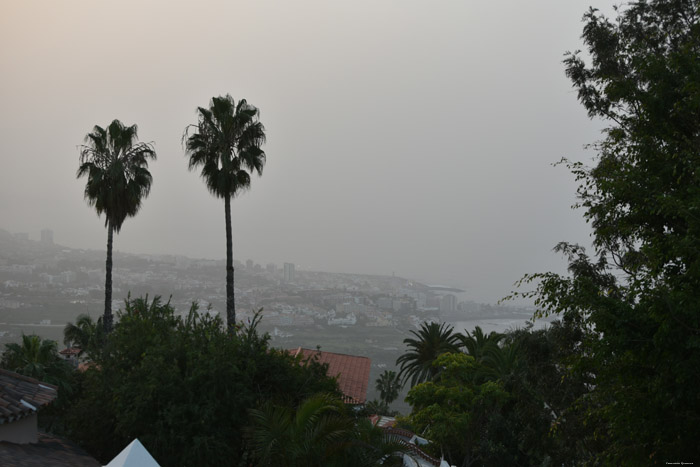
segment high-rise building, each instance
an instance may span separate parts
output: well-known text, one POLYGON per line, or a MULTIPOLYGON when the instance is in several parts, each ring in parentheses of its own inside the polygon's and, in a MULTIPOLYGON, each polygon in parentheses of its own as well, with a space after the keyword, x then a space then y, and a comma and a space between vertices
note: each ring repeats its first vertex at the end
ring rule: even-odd
POLYGON ((49 229, 45 229, 41 230, 41 242, 44 243, 49 244, 53 244, 53 231, 49 229))
POLYGON ((284 282, 294 282, 295 269, 295 265, 292 263, 284 263, 284 282))
POLYGON ((456 309, 456 296, 451 294, 446 294, 441 298, 440 303, 440 312, 454 312, 456 309))

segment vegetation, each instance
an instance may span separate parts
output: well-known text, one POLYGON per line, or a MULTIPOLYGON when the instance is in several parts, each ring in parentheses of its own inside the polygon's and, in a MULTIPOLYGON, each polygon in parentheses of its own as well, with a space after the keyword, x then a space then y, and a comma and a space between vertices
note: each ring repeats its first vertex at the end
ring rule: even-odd
POLYGON ((105 302, 103 322, 106 333, 111 331, 113 322, 112 309, 112 258, 113 234, 119 232, 125 219, 138 213, 143 199, 148 196, 153 181, 148 168, 148 160, 157 158, 152 143, 142 143, 137 141, 137 125, 126 126, 116 119, 106 129, 96 125, 92 132, 85 137, 86 144, 80 147, 80 164, 77 174, 78 178, 86 176, 87 180, 84 195, 89 205, 94 207, 99 215, 105 213, 105 225, 108 231, 105 289, 105 302))
POLYGON ((21 343, 8 343, 0 361, 0 365, 4 368, 17 373, 34 378, 40 381, 58 386, 63 391, 70 392, 70 374, 72 369, 70 364, 59 356, 57 349, 57 343, 51 340, 43 339, 38 335, 22 335, 21 343))
POLYGON ((68 322, 64 328, 64 344, 69 347, 80 349, 79 356, 86 355, 90 358, 95 358, 100 350, 104 347, 105 341, 104 327, 102 324, 102 318, 99 318, 96 323, 88 314, 80 314, 76 319, 75 324, 68 322))
POLYGON ((264 126, 259 121, 259 110, 244 99, 239 100, 237 104, 230 95, 213 97, 208 108, 198 107, 198 123, 187 127, 183 136, 186 152, 189 156, 189 170, 201 167, 201 175, 209 191, 215 196, 224 199, 226 234, 226 312, 228 329, 232 332, 235 325, 234 273, 231 216, 231 199, 250 187, 252 171, 261 175, 267 157, 261 147, 266 139, 264 126))
POLYGON ((316 467, 349 467, 402 465, 401 455, 404 450, 402 445, 383 433, 383 429, 373 426, 367 419, 355 417, 349 408, 337 397, 320 394, 306 399, 294 410, 286 406, 276 406, 267 404, 258 410, 253 408, 250 412, 253 425, 248 431, 251 447, 256 464, 261 466, 316 467))
POLYGON ((700 154, 699 150, 700 106, 700 2, 653 0, 632 3, 621 10, 615 22, 592 10, 586 14, 583 38, 592 61, 588 65, 578 53, 568 54, 565 68, 590 116, 610 122, 603 140, 594 146, 599 155, 595 167, 566 162, 581 183, 578 192, 579 204, 593 229, 595 251, 591 256, 579 246, 563 243, 556 248, 568 257, 570 275, 566 277, 550 273, 527 276, 524 281, 537 281, 536 289, 528 295, 536 298, 542 315, 561 314, 581 329, 583 350, 574 363, 593 379, 590 392, 577 400, 594 431, 587 433, 587 442, 599 444, 598 460, 616 464, 623 462, 636 464, 700 458, 700 403, 695 388, 700 385, 700 266, 700 154))
POLYGON ((267 336, 259 336, 256 330, 259 315, 250 325, 241 327, 233 334, 226 332, 220 319, 205 312, 200 313, 194 305, 185 317, 176 316, 172 307, 156 298, 151 301, 141 298, 128 301, 103 351, 94 357, 94 365, 85 372, 81 393, 67 414, 70 436, 99 460, 107 462, 137 436, 161 465, 218 465, 226 458, 232 463, 243 458, 246 448, 242 434, 248 422, 248 409, 266 403, 297 404, 304 398, 320 392, 338 392, 336 382, 325 375, 326 368, 312 360, 303 365, 286 352, 269 348, 267 336))
MULTIPOLYGON (((514 294, 535 300, 538 317, 556 315, 561 318, 546 329, 535 331, 531 327, 487 335, 478 327, 463 336, 446 324, 425 323, 406 340, 407 351, 397 359, 400 373, 385 371, 375 383, 381 398, 369 408, 386 413, 406 382, 411 384, 407 399, 413 411, 400 421, 430 440, 426 450, 459 466, 504 465, 660 464, 700 458, 700 371, 700 69, 700 2, 696 0, 639 0, 616 10, 618 17, 611 21, 592 8, 584 17, 583 38, 591 64, 577 51, 565 57, 566 72, 590 116, 608 121, 603 140, 593 145, 598 155, 593 168, 563 160, 579 180, 578 204, 593 229, 593 254, 574 244, 560 243, 555 249, 568 258, 569 276, 545 273, 526 275, 519 284, 534 283, 534 290, 514 294)), ((59 386, 70 397, 54 407, 58 427, 105 463, 137 436, 162 465, 238 465, 338 466, 387 465, 400 460, 401 447, 341 402, 336 381, 326 376, 326 367, 311 359, 304 364, 286 352, 269 348, 269 336, 257 334, 258 314, 248 326, 236 326, 230 200, 250 187, 252 172, 262 175, 265 135, 257 108, 229 96, 212 98, 209 108, 198 108, 198 124, 187 126, 183 139, 191 170, 199 168, 210 193, 224 199, 227 249, 227 323, 193 305, 187 316, 177 316, 169 303, 143 298, 128 301, 115 326, 112 315, 112 242, 127 217, 136 215, 152 184, 147 161, 156 157, 152 144, 137 142, 136 126, 126 127, 116 119, 106 129, 96 126, 81 148, 77 177, 87 176, 85 199, 104 217, 108 233, 104 316, 96 322, 82 314, 65 328, 65 343, 79 347, 93 363, 85 373, 75 373, 56 353, 56 342, 23 335, 21 344, 8 344, 0 362, 3 367, 59 386)))
POLYGON ((453 332, 453 327, 443 324, 434 323, 423 323, 418 332, 410 331, 416 338, 405 338, 404 343, 411 349, 399 357, 396 362, 401 368, 399 375, 404 384, 410 380, 411 387, 435 377, 440 368, 432 364, 442 353, 458 351, 459 334, 453 332))

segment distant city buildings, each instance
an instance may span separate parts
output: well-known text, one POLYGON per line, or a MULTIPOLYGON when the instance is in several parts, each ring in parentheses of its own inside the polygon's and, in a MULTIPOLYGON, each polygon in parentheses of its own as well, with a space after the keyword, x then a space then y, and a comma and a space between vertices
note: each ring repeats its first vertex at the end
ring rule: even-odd
POLYGON ((295 265, 292 263, 284 263, 284 282, 289 283, 294 282, 295 270, 295 265))
POLYGON ((53 231, 49 229, 44 229, 42 230, 41 231, 41 243, 48 244, 52 245, 54 243, 53 236, 53 231))
POLYGON ((440 311, 444 313, 445 312, 452 312, 456 311, 456 296, 451 294, 445 294, 440 300, 440 311))

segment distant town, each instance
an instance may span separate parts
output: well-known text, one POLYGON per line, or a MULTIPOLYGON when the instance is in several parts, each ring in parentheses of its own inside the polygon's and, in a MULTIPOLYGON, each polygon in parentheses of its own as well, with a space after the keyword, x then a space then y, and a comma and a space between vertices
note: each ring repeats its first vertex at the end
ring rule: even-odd
MULTIPOLYGON (((269 333, 274 346, 288 348, 301 346, 372 357, 373 374, 395 366, 395 360, 402 350, 404 338, 426 321, 447 321, 462 329, 475 325, 491 330, 523 325, 534 314, 532 309, 478 303, 458 298, 467 294, 461 289, 424 284, 401 277, 323 272, 300 270, 292 263, 262 265, 249 259, 235 262, 235 288, 237 321, 248 322, 256 311, 262 308, 261 330, 269 333)), ((54 244, 52 230, 43 229, 35 241, 27 233, 13 233, 0 229, 0 346, 20 339, 22 334, 37 334, 62 342, 64 325, 75 320, 79 314, 86 313, 96 319, 103 314, 105 251, 75 249, 54 244)), ((127 297, 160 296, 171 303, 179 313, 187 313, 194 302, 200 311, 216 314, 225 312, 225 260, 194 259, 177 255, 140 255, 116 252, 113 273, 114 289, 113 311, 119 311, 127 297)))

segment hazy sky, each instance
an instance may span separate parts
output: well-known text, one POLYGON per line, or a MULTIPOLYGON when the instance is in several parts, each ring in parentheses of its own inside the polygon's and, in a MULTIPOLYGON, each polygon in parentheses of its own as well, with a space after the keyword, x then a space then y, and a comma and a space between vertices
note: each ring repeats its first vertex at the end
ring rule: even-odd
POLYGON ((238 1, 204 2, 156 1, 36 1, 4 2, 0 23, 0 228, 38 238, 41 228, 53 228, 55 241, 71 247, 105 249, 105 224, 83 200, 84 179, 77 180, 78 146, 95 124, 104 126, 116 118, 127 124, 138 123, 140 140, 155 142, 158 158, 151 166, 153 189, 137 217, 127 220, 115 241, 116 250, 138 253, 165 253, 210 258, 225 257, 224 202, 209 195, 197 172, 188 172, 180 138, 186 125, 196 121, 195 107, 206 106, 212 96, 229 93, 260 108, 268 139, 265 172, 233 204, 234 258, 259 262, 294 262, 304 269, 396 275, 466 288, 474 300, 491 302, 505 296, 522 273, 550 270, 564 271, 565 261, 550 250, 560 240, 589 243, 589 231, 580 211, 572 211, 576 183, 565 168, 550 166, 563 156, 588 162, 595 155, 582 147, 600 138, 601 122, 590 122, 564 74, 563 52, 581 48, 581 18, 591 1, 475 1, 238 1))

